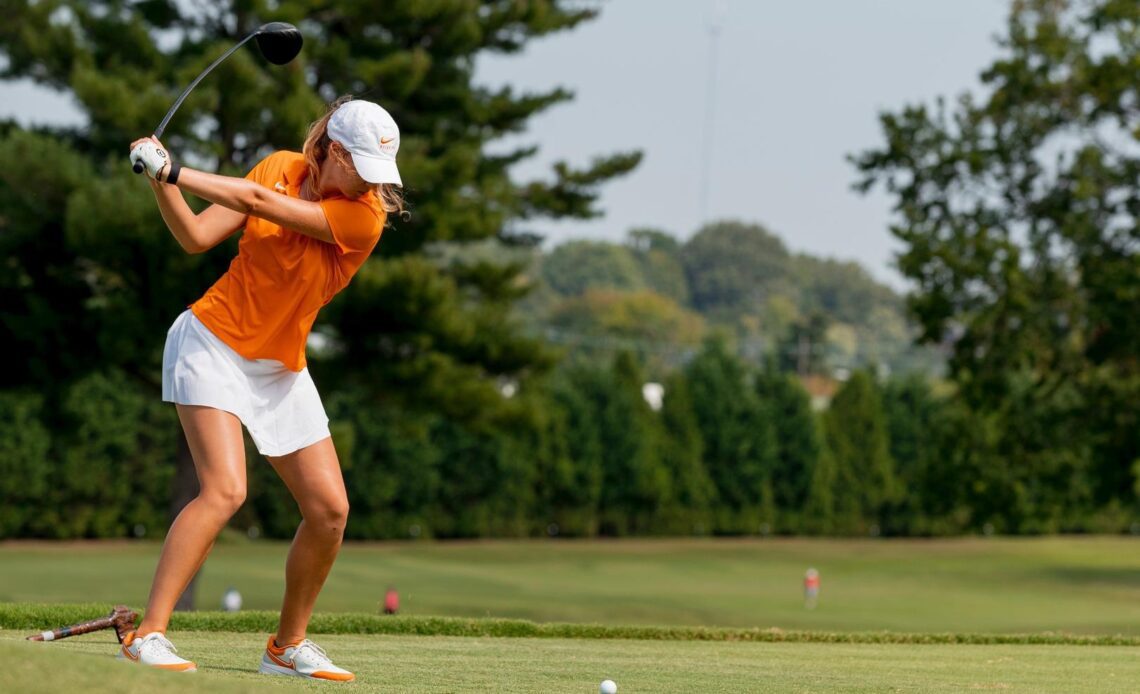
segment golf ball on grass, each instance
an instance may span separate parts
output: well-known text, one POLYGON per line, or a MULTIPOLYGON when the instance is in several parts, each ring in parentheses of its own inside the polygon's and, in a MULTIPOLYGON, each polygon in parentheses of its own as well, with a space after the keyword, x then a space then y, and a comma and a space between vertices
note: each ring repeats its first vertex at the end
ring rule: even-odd
POLYGON ((602 681, 599 688, 600 694, 616 694, 617 690, 617 686, 615 682, 611 680, 607 679, 602 681))

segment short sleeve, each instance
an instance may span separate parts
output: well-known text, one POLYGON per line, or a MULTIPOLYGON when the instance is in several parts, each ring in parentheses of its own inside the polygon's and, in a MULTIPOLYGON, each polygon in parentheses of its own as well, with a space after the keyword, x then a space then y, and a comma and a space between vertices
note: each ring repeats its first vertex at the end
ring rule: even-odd
POLYGON ((380 238, 383 221, 380 214, 371 206, 365 202, 340 198, 320 201, 336 244, 342 254, 353 253, 370 252, 380 238))
POLYGON ((279 169, 280 165, 278 159, 282 152, 276 152, 265 157, 248 172, 245 177, 246 179, 265 185, 264 180, 271 168, 279 169))

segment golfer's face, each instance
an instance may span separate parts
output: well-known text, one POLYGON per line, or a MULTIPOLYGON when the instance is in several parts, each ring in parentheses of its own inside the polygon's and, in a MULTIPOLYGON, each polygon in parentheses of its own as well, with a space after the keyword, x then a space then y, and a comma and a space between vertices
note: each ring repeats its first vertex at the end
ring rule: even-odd
MULTIPOLYGON (((334 158, 336 169, 336 185, 346 197, 357 198, 365 194, 371 189, 371 185, 362 179, 357 172, 350 154, 341 147, 340 152, 342 156, 334 158)), ((334 147, 340 148, 339 143, 334 143, 334 147)))

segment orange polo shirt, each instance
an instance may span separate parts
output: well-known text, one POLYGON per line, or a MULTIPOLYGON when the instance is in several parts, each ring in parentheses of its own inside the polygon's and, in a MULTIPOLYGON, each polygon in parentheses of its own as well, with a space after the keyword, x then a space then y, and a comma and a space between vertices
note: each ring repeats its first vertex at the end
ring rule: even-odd
MULTIPOLYGON (((198 319, 228 346, 247 359, 275 359, 293 371, 301 371, 306 363, 305 350, 307 338, 320 308, 346 286, 379 241, 386 215, 375 195, 371 192, 356 200, 337 196, 320 201, 336 243, 327 243, 253 216, 248 217, 236 256, 225 274, 190 308, 198 319)), ((289 197, 299 197, 300 186, 309 173, 302 153, 279 151, 265 158, 245 177, 289 197)))

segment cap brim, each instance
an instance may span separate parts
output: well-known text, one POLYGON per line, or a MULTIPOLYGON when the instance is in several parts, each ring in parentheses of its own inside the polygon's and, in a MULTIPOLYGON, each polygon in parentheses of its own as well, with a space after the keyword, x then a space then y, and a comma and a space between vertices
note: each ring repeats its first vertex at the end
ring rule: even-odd
POLYGON ((395 161, 387 159, 383 159, 352 153, 352 159, 357 172, 366 182, 374 184, 391 184, 402 185, 402 180, 398 171, 395 161))

